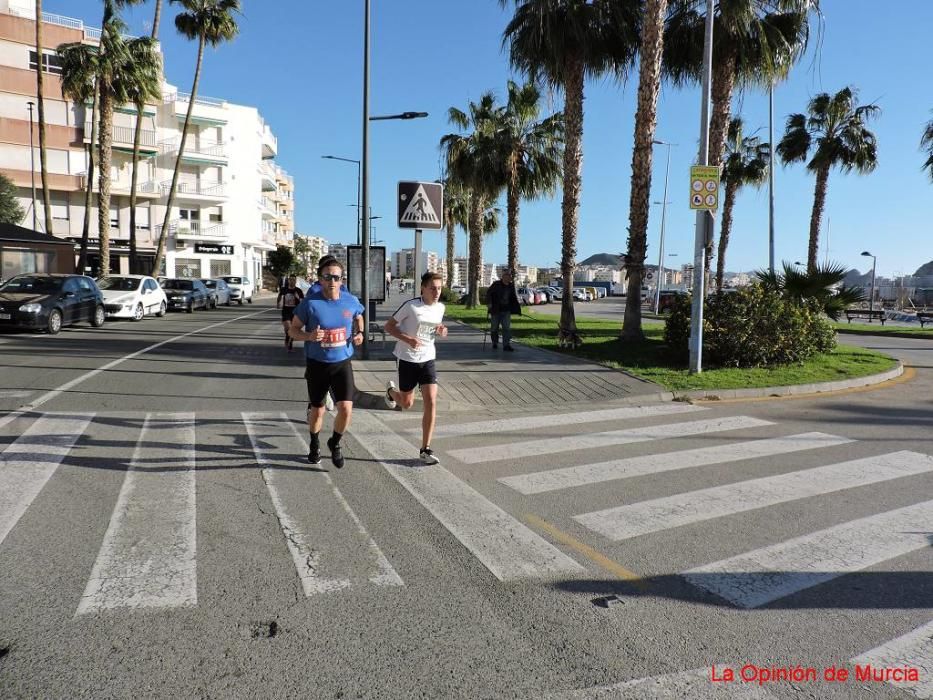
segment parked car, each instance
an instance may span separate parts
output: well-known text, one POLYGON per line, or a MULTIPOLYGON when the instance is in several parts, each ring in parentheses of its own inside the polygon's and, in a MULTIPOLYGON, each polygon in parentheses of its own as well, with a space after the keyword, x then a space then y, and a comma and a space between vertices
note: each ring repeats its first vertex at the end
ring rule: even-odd
POLYGON ((252 304, 254 288, 250 279, 246 277, 236 276, 224 276, 219 279, 221 279, 228 285, 231 291, 231 300, 236 302, 242 306, 244 300, 252 304))
POLYGON ((588 296, 585 290, 581 288, 573 288, 572 292, 573 300, 576 301, 588 301, 588 296))
POLYGON ((117 318, 129 318, 135 321, 140 321, 147 315, 164 316, 168 307, 167 296, 154 278, 142 275, 118 275, 98 280, 98 286, 103 293, 105 311, 108 317, 117 318))
POLYGON ((687 293, 683 291, 673 290, 661 291, 658 300, 658 314, 670 313, 677 299, 687 297, 687 293))
POLYGON ((33 273, 17 275, 0 285, 0 326, 46 331, 51 334, 57 334, 63 326, 85 321, 96 327, 103 326, 105 319, 104 300, 100 290, 92 278, 79 275, 33 273))
POLYGON ((162 287, 168 300, 168 308, 172 310, 183 310, 191 314, 195 308, 201 308, 210 309, 212 301, 211 293, 199 279, 190 279, 168 278, 162 281, 162 287))
POLYGON ((201 280, 212 294, 214 299, 214 306, 222 305, 230 306, 232 302, 232 290, 223 279, 203 279, 201 280))
POLYGON ((550 286, 545 288, 550 291, 551 301, 558 301, 562 300, 562 296, 563 292, 560 288, 550 286))

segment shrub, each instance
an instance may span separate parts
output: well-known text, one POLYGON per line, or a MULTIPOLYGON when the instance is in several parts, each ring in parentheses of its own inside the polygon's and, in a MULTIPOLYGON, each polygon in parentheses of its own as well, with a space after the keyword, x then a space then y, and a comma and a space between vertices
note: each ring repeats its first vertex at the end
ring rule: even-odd
MULTIPOLYGON (((831 351, 835 346, 835 333, 826 319, 822 316, 820 305, 814 300, 790 300, 757 284, 734 292, 711 295, 706 301, 704 312, 704 365, 723 367, 762 367, 801 362, 818 353, 831 351)), ((689 297, 676 300, 665 328, 665 340, 669 348, 682 358, 688 357, 691 306, 689 297)))
POLYGON ((461 296, 460 294, 454 292, 448 288, 444 287, 441 291, 439 301, 446 304, 459 303, 461 296))

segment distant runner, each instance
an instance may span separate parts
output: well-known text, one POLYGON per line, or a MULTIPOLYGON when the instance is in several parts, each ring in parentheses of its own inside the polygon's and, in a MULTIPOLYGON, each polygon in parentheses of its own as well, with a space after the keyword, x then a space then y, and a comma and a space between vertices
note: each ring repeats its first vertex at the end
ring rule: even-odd
POLYGON ((308 460, 313 466, 321 462, 319 435, 323 421, 325 398, 329 390, 333 395, 337 411, 334 423, 334 432, 327 442, 333 464, 338 469, 344 465, 340 442, 350 423, 355 389, 351 361, 355 346, 363 342, 363 307, 355 296, 341 293, 344 266, 334 258, 329 256, 321 260, 318 270, 318 277, 321 287, 319 293, 311 290, 296 310, 291 322, 290 334, 293 339, 305 341, 306 368, 305 375, 309 398, 308 411, 309 439, 310 445, 308 460))
POLYGON ((437 386, 435 336, 446 337, 449 329, 442 324, 445 307, 439 300, 442 287, 442 277, 439 273, 427 272, 421 277, 421 297, 404 302, 385 324, 385 331, 397 339, 394 354, 398 360, 398 389, 393 381, 388 381, 385 396, 386 405, 393 410, 397 405, 406 410, 413 405, 415 387, 420 386, 424 405, 422 423, 422 445, 419 455, 424 464, 436 464, 440 461, 434 454, 430 446, 436 419, 437 386))
POLYGON ((285 346, 288 352, 292 352, 293 348, 293 340, 289 333, 292 318, 295 310, 305 296, 301 289, 297 287, 297 280, 296 276, 289 276, 285 284, 280 288, 276 303, 276 308, 279 308, 281 303, 281 312, 282 324, 285 336, 285 346))

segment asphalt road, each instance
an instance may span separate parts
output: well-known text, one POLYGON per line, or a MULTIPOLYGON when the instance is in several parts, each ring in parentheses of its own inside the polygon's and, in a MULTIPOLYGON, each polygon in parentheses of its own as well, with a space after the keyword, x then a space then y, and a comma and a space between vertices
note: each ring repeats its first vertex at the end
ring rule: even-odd
POLYGON ((637 406, 608 403, 573 413, 441 416, 434 446, 442 465, 424 468, 417 461, 419 416, 359 410, 345 443, 346 468, 307 466, 302 355, 285 353, 277 314, 268 300, 249 306, 64 330, 60 335, 1 334, 0 350, 0 698, 153 697, 473 698, 622 697, 912 698, 933 693, 933 345, 923 340, 846 337, 845 341, 882 349, 913 365, 903 380, 872 390, 790 400, 637 406), (744 665, 854 668, 866 659, 878 667, 917 668, 920 685, 862 681, 713 682, 744 665), (606 607, 593 603, 608 595, 619 601, 606 607))

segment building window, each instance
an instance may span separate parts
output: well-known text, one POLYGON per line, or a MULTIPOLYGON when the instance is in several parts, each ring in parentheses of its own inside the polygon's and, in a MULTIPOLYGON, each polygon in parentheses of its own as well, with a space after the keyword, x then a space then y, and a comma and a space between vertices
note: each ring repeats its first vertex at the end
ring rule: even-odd
POLYGON ((68 201, 66 197, 51 196, 50 201, 52 216, 53 220, 68 220, 68 201))
POLYGON ((231 261, 228 259, 210 259, 210 273, 211 278, 217 278, 223 276, 229 276, 231 273, 231 261))
MULTIPOLYGON (((43 58, 44 72, 57 75, 62 75, 62 62, 60 57, 56 54, 43 53, 43 58)), ((33 51, 29 51, 29 66, 30 70, 37 70, 38 62, 37 52, 33 51)))
POLYGON ((150 227, 150 211, 149 207, 137 207, 136 212, 136 229, 144 229, 148 230, 150 227))
POLYGON ((175 276, 179 278, 201 278, 201 259, 196 259, 175 258, 175 276))

